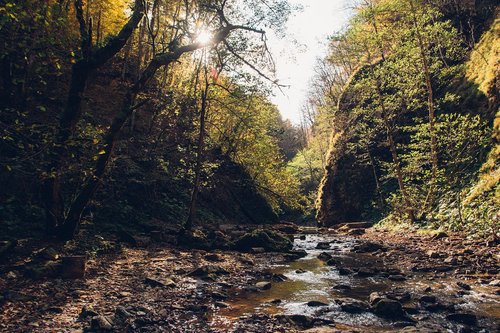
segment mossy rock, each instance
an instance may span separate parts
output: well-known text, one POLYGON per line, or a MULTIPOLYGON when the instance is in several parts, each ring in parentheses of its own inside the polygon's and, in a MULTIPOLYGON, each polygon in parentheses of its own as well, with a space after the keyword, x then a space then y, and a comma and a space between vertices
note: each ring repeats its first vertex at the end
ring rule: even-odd
POLYGON ((277 232, 269 230, 256 230, 245 234, 235 242, 234 247, 235 250, 245 252, 249 252, 253 248, 260 247, 264 249, 269 252, 287 252, 291 250, 293 246, 293 244, 288 238, 277 232))
POLYGON ((184 231, 179 233, 178 240, 178 245, 189 248, 195 249, 206 250, 210 250, 211 246, 206 234, 202 231, 197 229, 192 231, 184 231))

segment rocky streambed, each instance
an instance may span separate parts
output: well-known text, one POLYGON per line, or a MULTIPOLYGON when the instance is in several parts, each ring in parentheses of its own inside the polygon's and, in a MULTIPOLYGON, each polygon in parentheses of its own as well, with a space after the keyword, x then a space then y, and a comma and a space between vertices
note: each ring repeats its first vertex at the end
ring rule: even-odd
POLYGON ((252 288, 237 288, 231 291, 225 307, 211 313, 211 324, 214 329, 224 328, 238 330, 234 323, 241 321, 257 320, 270 317, 292 323, 299 329, 309 329, 313 332, 334 332, 341 331, 374 332, 500 332, 500 296, 498 290, 500 281, 494 279, 496 275, 477 272, 477 276, 465 278, 462 273, 471 271, 456 261, 438 257, 435 251, 427 251, 423 257, 415 259, 411 254, 413 249, 408 249, 408 256, 416 264, 408 268, 408 260, 403 260, 404 250, 397 254, 387 252, 395 251, 382 243, 340 234, 327 235, 321 234, 298 234, 293 244, 296 251, 305 251, 305 257, 291 262, 273 264, 269 269, 270 279, 261 281, 252 288))
POLYGON ((444 234, 420 235, 415 232, 393 233, 373 229, 364 224, 353 224, 333 229, 299 228, 290 224, 271 226, 226 226, 210 232, 198 232, 180 242, 171 237, 158 237, 157 233, 140 236, 142 241, 124 246, 119 239, 105 241, 118 245, 122 249, 88 258, 85 278, 68 279, 58 275, 33 275, 33 265, 39 261, 53 263, 59 252, 49 246, 37 251, 30 257, 21 255, 26 247, 21 247, 9 262, 0 264, 0 332, 187 332, 342 332, 500 332, 500 243, 497 239, 469 240, 458 234, 444 234), (196 244, 204 249, 194 249, 196 244))

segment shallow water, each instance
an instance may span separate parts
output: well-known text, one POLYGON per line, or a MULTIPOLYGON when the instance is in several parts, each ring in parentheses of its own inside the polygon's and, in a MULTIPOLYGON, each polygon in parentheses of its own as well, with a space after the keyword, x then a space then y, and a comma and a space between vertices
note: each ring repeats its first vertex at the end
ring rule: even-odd
MULTIPOLYGON (((500 296, 491 294, 492 290, 486 287, 475 287, 465 295, 461 295, 462 290, 456 286, 456 280, 450 278, 430 280, 432 273, 410 273, 406 281, 392 281, 383 276, 369 277, 358 277, 351 275, 340 275, 338 269, 327 265, 316 257, 322 252, 328 252, 341 264, 337 265, 355 270, 362 268, 376 268, 388 270, 376 256, 350 252, 357 240, 337 236, 307 235, 305 240, 295 239, 295 249, 304 249, 309 253, 306 257, 293 262, 271 267, 271 272, 285 275, 288 279, 282 282, 273 282, 271 289, 260 292, 251 292, 233 296, 228 302, 230 307, 219 311, 216 315, 220 321, 231 321, 243 316, 257 313, 278 314, 303 314, 319 318, 328 319, 352 327, 367 328, 371 331, 393 331, 393 323, 368 312, 356 314, 345 313, 335 301, 341 298, 350 298, 367 302, 372 292, 400 289, 410 292, 414 297, 403 305, 412 308, 417 308, 415 299, 424 294, 423 289, 428 286, 432 287, 431 295, 435 296, 442 302, 455 304, 457 311, 470 312, 478 315, 480 328, 476 327, 474 332, 498 332, 500 320, 500 296), (331 242, 331 250, 316 250, 317 242, 331 242), (310 301, 318 301, 328 304, 327 306, 313 307, 306 305, 310 301), (352 289, 344 290, 335 290, 334 285, 348 285, 352 289), (271 302, 274 300, 281 300, 279 304, 271 302)), ((413 319, 442 327, 444 331, 457 332, 458 326, 445 320, 446 314, 420 311, 413 316, 413 319)))

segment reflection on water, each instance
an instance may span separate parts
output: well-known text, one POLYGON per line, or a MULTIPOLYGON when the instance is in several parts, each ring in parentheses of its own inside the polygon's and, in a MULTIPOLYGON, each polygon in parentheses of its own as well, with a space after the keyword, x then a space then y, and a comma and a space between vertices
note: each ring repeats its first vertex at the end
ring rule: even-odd
MULTIPOLYGON (((458 292, 453 280, 429 281, 428 276, 424 273, 414 276, 403 282, 395 282, 383 277, 356 278, 351 275, 347 276, 340 275, 338 270, 334 267, 327 266, 322 260, 317 259, 318 254, 326 251, 314 249, 318 242, 332 242, 331 249, 327 251, 339 262, 339 266, 355 269, 360 268, 382 268, 382 263, 374 256, 349 252, 355 243, 353 239, 341 239, 330 236, 308 235, 305 240, 295 240, 295 249, 304 249, 309 253, 306 257, 296 261, 282 265, 276 265, 270 269, 273 273, 285 275, 288 279, 282 282, 274 282, 271 289, 261 292, 250 292, 234 296, 229 302, 230 307, 219 311, 216 316, 229 320, 233 320, 241 316, 261 312, 269 314, 283 313, 288 314, 303 314, 331 320, 351 326, 369 326, 372 331, 390 327, 390 323, 383 320, 369 312, 358 314, 350 314, 343 312, 335 301, 341 298, 351 298, 363 301, 368 301, 370 292, 392 290, 397 288, 418 294, 427 286, 431 286, 436 296, 440 299, 446 300, 458 292), (313 307, 306 304, 310 301, 319 301, 329 305, 313 307), (335 289, 335 285, 348 285, 350 289, 335 289)), ((453 299, 458 309, 471 311, 481 316, 487 316, 492 322, 500 321, 500 297, 485 293, 485 289, 475 288, 469 294, 453 299)), ((443 321, 443 316, 435 315, 435 322, 443 321)), ((409 302, 407 306, 416 305, 409 302)))

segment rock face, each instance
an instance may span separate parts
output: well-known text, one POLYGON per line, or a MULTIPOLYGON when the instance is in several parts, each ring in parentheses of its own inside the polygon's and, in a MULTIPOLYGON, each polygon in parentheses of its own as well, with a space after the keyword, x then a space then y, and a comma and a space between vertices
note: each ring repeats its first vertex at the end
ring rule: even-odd
MULTIPOLYGON (((319 188, 318 194, 317 221, 320 226, 330 226, 346 222, 354 222, 363 220, 362 214, 370 204, 376 192, 376 185, 370 164, 365 162, 361 156, 361 152, 349 148, 350 141, 357 141, 360 136, 353 125, 340 132, 333 132, 330 142, 330 149, 327 159, 327 167, 319 188)), ((356 106, 360 100, 350 83, 340 97, 338 104, 339 110, 349 110, 356 106)), ((351 76, 350 82, 354 82, 365 74, 370 69, 366 66, 361 68, 351 76)), ((377 155, 385 154, 377 151, 377 155)))
POLYGON ((262 224, 274 224, 279 222, 278 216, 265 198, 260 193, 257 189, 253 180, 243 167, 229 160, 229 158, 221 156, 224 161, 217 170, 213 178, 217 180, 215 185, 212 189, 201 192, 201 200, 200 204, 207 207, 209 211, 216 211, 225 217, 226 221, 233 223, 262 224))

